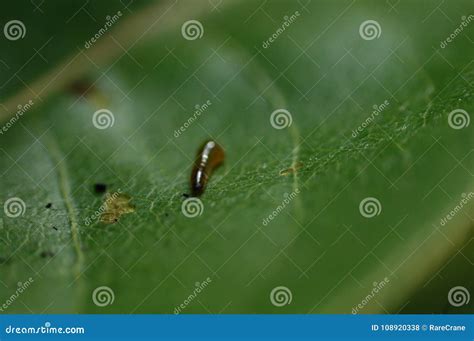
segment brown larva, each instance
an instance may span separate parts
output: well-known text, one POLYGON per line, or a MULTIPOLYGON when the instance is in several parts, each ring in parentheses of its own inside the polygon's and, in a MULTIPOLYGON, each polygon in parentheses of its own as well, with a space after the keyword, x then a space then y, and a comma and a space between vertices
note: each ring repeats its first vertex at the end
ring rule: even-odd
POLYGON ((224 159, 224 151, 214 140, 207 140, 199 150, 197 156, 191 175, 191 195, 195 197, 201 196, 213 171, 223 163, 224 159))

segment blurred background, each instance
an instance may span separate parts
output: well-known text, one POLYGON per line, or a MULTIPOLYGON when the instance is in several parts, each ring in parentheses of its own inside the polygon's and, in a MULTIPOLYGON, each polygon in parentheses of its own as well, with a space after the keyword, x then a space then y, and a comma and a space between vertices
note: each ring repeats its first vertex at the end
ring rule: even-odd
POLYGON ((474 287, 473 194, 472 115, 474 111, 474 14, 472 1, 426 1, 284 0, 57 1, 24 0, 2 4, 0 46, 0 214, 0 313, 472 313, 474 287), (213 172, 203 196, 189 199, 191 171, 200 145, 210 138, 225 149, 225 164, 213 172))

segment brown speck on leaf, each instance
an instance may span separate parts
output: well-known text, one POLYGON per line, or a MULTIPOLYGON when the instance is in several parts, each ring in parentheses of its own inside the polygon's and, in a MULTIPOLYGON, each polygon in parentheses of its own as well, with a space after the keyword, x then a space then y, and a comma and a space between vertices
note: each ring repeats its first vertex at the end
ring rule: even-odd
POLYGON ((104 211, 101 216, 100 221, 105 224, 112 224, 118 221, 122 215, 131 213, 135 211, 134 205, 130 204, 131 198, 125 194, 116 193, 111 194, 107 193, 104 203, 103 202, 104 211))
POLYGON ((295 165, 289 168, 282 170, 281 170, 279 174, 282 176, 286 176, 291 174, 294 173, 301 168, 302 168, 303 164, 302 162, 297 162, 295 165))
POLYGON ((97 106, 102 107, 107 106, 108 102, 109 102, 108 97, 99 87, 95 86, 93 82, 89 79, 78 79, 67 85, 66 90, 74 96, 81 98, 87 98, 87 101, 91 102, 97 106))
POLYGON ((96 89, 94 85, 91 81, 83 79, 81 79, 73 82, 68 85, 68 90, 79 97, 86 96, 91 93, 95 91, 96 89))
POLYGON ((102 183, 97 183, 95 184, 94 185, 94 189, 95 193, 100 194, 105 193, 107 189, 107 185, 102 183))
POLYGON ((50 251, 43 251, 42 253, 41 251, 40 257, 43 258, 53 257, 54 255, 54 253, 50 251))

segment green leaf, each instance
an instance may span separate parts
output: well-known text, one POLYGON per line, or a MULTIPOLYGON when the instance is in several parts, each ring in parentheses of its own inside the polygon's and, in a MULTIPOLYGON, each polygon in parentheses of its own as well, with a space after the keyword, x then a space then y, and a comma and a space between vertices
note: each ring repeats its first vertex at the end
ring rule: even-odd
MULTIPOLYGON (((203 16, 181 7, 162 7, 160 12, 143 10, 153 16, 174 17, 162 35, 140 39, 140 32, 123 36, 133 18, 117 27, 117 43, 127 49, 118 59, 113 54, 86 73, 72 70, 41 102, 37 102, 1 135, 1 201, 19 197, 25 204, 24 214, 14 218, 5 213, 0 223, 0 302, 5 301, 16 291, 18 282, 34 281, 7 307, 6 312, 89 313, 174 313, 178 307, 182 313, 343 313, 424 312, 469 312, 473 303, 459 308, 450 307, 447 294, 453 286, 463 286, 472 293, 473 246, 472 241, 472 124, 458 130, 450 127, 450 113, 461 108, 469 115, 474 112, 473 28, 469 25, 444 48, 439 45, 469 16, 467 0, 444 6, 432 1, 419 5, 404 0, 394 5, 378 1, 315 1, 220 4, 202 6, 203 16), (191 171, 199 145, 211 137, 226 150, 225 164, 212 175, 202 199, 202 213, 193 219, 182 214, 183 194, 189 193, 191 171), (114 224, 104 224, 98 214, 108 197, 94 191, 94 184, 106 184, 109 195, 126 194, 125 209, 114 224), (185 40, 180 27, 189 20, 199 20, 203 27, 202 38, 185 40), (271 303, 271 291, 282 285, 291 292, 292 302, 281 307, 271 303), (369 19, 381 25, 379 38, 364 40, 358 28, 369 19), (103 308, 93 297, 97 287, 109 287, 115 299, 103 308), (291 117, 291 126, 275 130, 270 119, 275 111, 291 117), (92 117, 100 110, 114 120, 106 129, 92 117), (359 209, 365 198, 375 198, 376 214, 359 209), (440 221, 463 201, 467 201, 445 224, 440 221), (428 304, 422 297, 435 292, 428 304), (415 308, 411 302, 425 302, 415 308)), ((72 40, 81 45, 83 37, 72 40)))

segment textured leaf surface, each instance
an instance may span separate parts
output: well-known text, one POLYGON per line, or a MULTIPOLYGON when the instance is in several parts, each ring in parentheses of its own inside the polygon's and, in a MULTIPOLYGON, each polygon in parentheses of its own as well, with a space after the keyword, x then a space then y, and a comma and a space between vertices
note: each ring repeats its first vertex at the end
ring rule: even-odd
MULTIPOLYGON (((389 281, 359 312, 472 312, 472 304, 453 309, 446 298, 450 288, 459 284, 473 292, 472 202, 442 226, 440 222, 472 189, 472 124, 460 130, 450 128, 448 114, 457 108, 474 113, 473 33, 470 25, 443 50, 439 46, 469 13, 469 1, 449 5, 431 1, 417 4, 402 0, 394 7, 381 1, 313 1, 309 3, 276 1, 265 3, 242 2, 215 10, 210 3, 201 17, 186 17, 164 34, 138 42, 122 56, 81 76, 88 92, 80 95, 68 86, 37 103, 1 137, 1 200, 18 197, 26 203, 25 215, 15 218, 4 215, 0 223, 0 301, 8 299, 19 283, 33 277, 34 283, 8 308, 8 312, 37 312, 172 313, 208 276, 212 281, 182 312, 211 313, 349 313, 372 291, 374 282, 389 281), (203 213, 191 219, 182 214, 183 193, 189 192, 189 177, 197 148, 208 138, 216 139, 226 150, 225 165, 214 174, 202 199, 203 213), (105 197, 94 192, 94 183, 107 183, 110 194, 119 190, 130 197, 135 211, 121 216, 116 224, 106 225, 95 219, 91 225, 85 223, 103 204, 105 197), (203 38, 190 41, 182 38, 181 22, 197 18, 204 27, 203 38), (285 286, 292 292, 292 303, 279 308, 271 304, 270 293, 276 286, 285 286), (99 308, 90 297, 99 286, 111 287, 115 296, 113 304, 99 308), (363 40, 358 27, 369 18, 382 26, 379 39, 363 40), (292 125, 283 129, 274 129, 269 118, 277 108, 291 112, 292 125), (114 125, 106 129, 97 129, 93 123, 93 113, 104 108, 113 112, 114 125), (360 214, 359 204, 370 196, 380 201, 379 214, 369 219, 360 214), (266 49, 262 45, 296 10, 300 15, 266 49), (381 103, 389 103, 355 138, 352 134, 381 103), (180 134, 176 133, 193 115, 196 105, 211 104, 180 134), (264 219, 278 209, 274 219, 264 224, 264 219), (428 293, 433 295, 429 303, 422 298, 428 293)), ((181 16, 173 7, 165 16, 181 16)), ((22 49, 11 42, 9 49, 22 49)))

